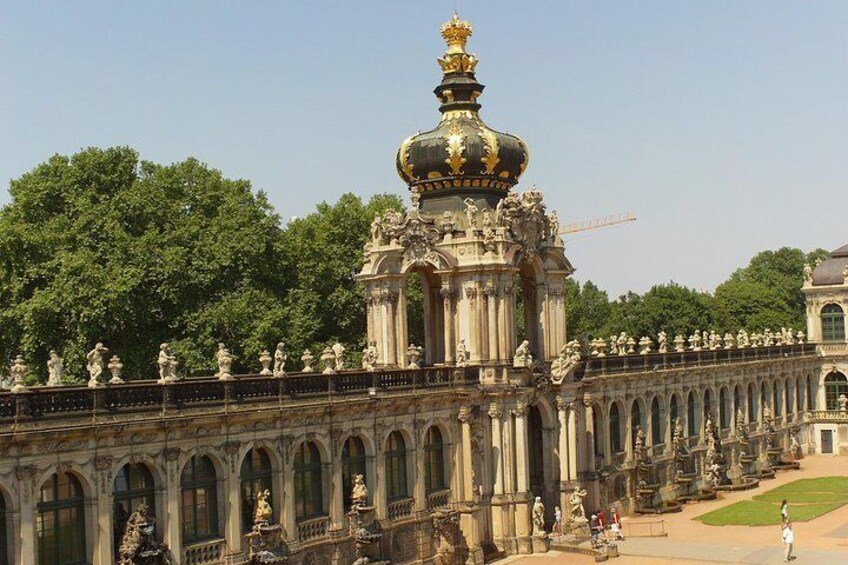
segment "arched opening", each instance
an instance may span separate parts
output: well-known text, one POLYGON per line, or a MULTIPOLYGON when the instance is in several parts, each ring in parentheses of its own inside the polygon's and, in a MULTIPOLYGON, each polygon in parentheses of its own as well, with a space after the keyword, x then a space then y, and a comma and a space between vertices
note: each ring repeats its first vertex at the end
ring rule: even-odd
POLYGON ((38 541, 38 556, 40 565, 81 565, 88 562, 86 552, 85 502, 82 486, 75 476, 67 472, 53 474, 42 486, 36 510, 38 541))
POLYGON ((839 399, 840 395, 844 395, 848 396, 848 380, 844 374, 837 371, 833 371, 826 376, 824 381, 825 391, 826 410, 839 410, 840 406, 839 399))
POLYGON ((692 438, 698 434, 696 415, 696 405, 694 392, 690 391, 687 398, 687 435, 692 438))
POLYGON ((757 401, 758 395, 754 383, 749 383, 748 392, 747 402, 748 406, 748 418, 749 422, 754 422, 758 421, 758 410, 757 401))
POLYGON ((782 387, 781 382, 774 382, 774 416, 779 418, 782 414, 782 406, 783 396, 785 396, 781 393, 782 387))
POLYGON ((346 441, 342 449, 342 471, 343 493, 345 507, 348 511, 352 506, 351 498, 354 480, 357 475, 362 475, 366 485, 368 481, 366 466, 367 457, 362 439, 357 436, 351 436, 346 441))
MULTIPOLYGON (((532 264, 525 260, 520 266, 519 271, 514 277, 513 286, 515 290, 516 308, 515 312, 516 334, 516 343, 521 343, 524 339, 529 342, 534 358, 540 359, 547 353, 543 351, 542 331, 540 323, 541 315, 537 285, 538 285, 537 276, 532 264)), ((512 350, 516 344, 510 344, 512 350)))
POLYGON ((543 427, 541 414, 537 406, 531 405, 528 410, 528 439, 529 443, 528 450, 530 474, 530 484, 531 492, 536 496, 544 496, 544 484, 545 478, 543 452, 543 427))
POLYGON ((707 388, 704 392, 703 399, 703 410, 704 420, 706 423, 706 417, 710 416, 713 420, 714 425, 717 425, 714 418, 716 415, 713 411, 713 394, 711 389, 707 388))
POLYGON ((845 325, 843 308, 836 304, 827 304, 822 308, 821 313, 822 339, 825 342, 841 342, 845 341, 845 325))
POLYGON ((812 377, 808 375, 807 378, 808 398, 807 399, 809 410, 817 410, 817 402, 816 385, 815 381, 812 377))
POLYGON ((605 456, 606 452, 603 439, 604 435, 602 431, 602 416, 600 407, 596 404, 594 404, 592 412, 592 425, 593 435, 592 439, 593 443, 595 457, 596 459, 600 458, 602 460, 605 456))
POLYGON ((739 411, 743 409, 741 401, 741 385, 737 384, 734 388, 733 397, 733 410, 732 417, 736 418, 739 411))
POLYGON ((619 408, 617 402, 615 402, 610 406, 609 422, 610 428, 609 432, 610 436, 610 445, 614 455, 623 451, 621 439, 621 421, 619 408))
MULTIPOLYGON (((405 308, 407 337, 406 346, 413 345, 424 347, 424 356, 418 364, 443 363, 445 358, 444 347, 444 308, 439 293, 441 286, 441 277, 435 274, 433 267, 429 265, 425 267, 417 266, 407 272, 403 294, 405 308)), ((402 365, 406 365, 405 353, 402 365)))
POLYGON ((425 481, 426 491, 429 493, 443 490, 447 488, 445 476, 445 470, 444 457, 445 447, 442 434, 437 426, 431 426, 426 432, 424 445, 425 457, 425 481))
POLYGON ((797 382, 796 392, 796 411, 801 414, 805 409, 805 393, 806 385, 802 376, 797 382))
POLYGON ((728 396, 726 387, 721 387, 719 394, 719 425, 720 429, 727 429, 730 425, 729 413, 728 396))
POLYGON ((317 446, 314 442, 310 441, 301 444, 295 454, 294 465, 295 493, 295 511, 296 519, 300 521, 324 514, 323 501, 322 464, 320 453, 317 446))
POLYGON ((213 463, 208 457, 195 455, 186 464, 181 474, 181 505, 182 537, 184 545, 220 537, 218 519, 217 488, 217 476, 213 463))
POLYGON ((622 475, 618 475, 614 481, 613 486, 613 496, 614 500, 622 500, 627 497, 626 486, 626 478, 622 475))
POLYGON ((146 505, 152 514, 156 511, 154 498, 155 494, 153 477, 147 465, 142 463, 134 464, 130 463, 123 466, 116 475, 113 486, 114 504, 114 517, 113 521, 114 535, 114 552, 117 557, 126 525, 130 516, 142 503, 146 505))
POLYGON ((635 435, 637 427, 645 428, 645 424, 642 415, 642 411, 638 400, 634 400, 632 404, 631 411, 631 433, 635 435))
POLYGON ((242 532, 251 531, 254 521, 254 513, 258 495, 267 490, 273 496, 273 484, 272 479, 273 471, 270 459, 264 449, 253 448, 246 455, 242 463, 240 471, 241 491, 241 506, 242 532))
POLYGON ((761 402, 761 406, 760 410, 763 411, 767 405, 771 409, 771 398, 770 391, 765 381, 761 382, 761 396, 760 394, 761 402))
POLYGON ((660 405, 657 396, 654 397, 651 403, 651 441, 652 445, 659 445, 663 443, 663 441, 662 416, 660 405))
POLYGON ((386 476, 387 498, 388 502, 408 498, 407 477, 407 454, 405 441, 402 434, 398 431, 394 431, 389 436, 386 445, 385 457, 386 463, 386 476))
POLYGON ((679 409, 678 399, 676 394, 673 394, 670 401, 670 405, 669 414, 670 420, 669 424, 672 430, 674 429, 674 425, 676 421, 680 416, 679 409))
POLYGON ((795 396, 795 387, 793 381, 787 381, 785 384, 785 400, 786 412, 787 416, 791 416, 795 411, 795 404, 793 400, 795 396))

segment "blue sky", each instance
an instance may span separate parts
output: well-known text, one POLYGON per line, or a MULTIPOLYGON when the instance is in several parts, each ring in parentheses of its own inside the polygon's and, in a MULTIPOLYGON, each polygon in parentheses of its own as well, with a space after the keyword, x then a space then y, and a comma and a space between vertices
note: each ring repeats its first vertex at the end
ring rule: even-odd
POLYGON ((437 123, 437 103, 431 91, 441 77, 435 59, 445 50, 438 29, 455 8, 476 27, 468 48, 479 56, 478 79, 486 86, 481 115, 491 127, 520 135, 529 145, 532 159, 519 187, 539 186, 564 223, 628 211, 638 215, 638 222, 572 237, 566 247, 580 281, 591 279, 614 295, 671 280, 697 288, 711 289, 758 251, 785 246, 832 249, 848 242, 845 193, 848 176, 848 2, 805 1, 617 2, 384 1, 284 2, 0 2, 0 148, 1 204, 9 201, 5 184, 56 153, 68 154, 88 146, 130 145, 147 159, 168 164, 192 155, 265 191, 283 218, 302 215, 349 190, 365 196, 379 192, 407 193, 394 168, 394 153, 403 137, 437 123))

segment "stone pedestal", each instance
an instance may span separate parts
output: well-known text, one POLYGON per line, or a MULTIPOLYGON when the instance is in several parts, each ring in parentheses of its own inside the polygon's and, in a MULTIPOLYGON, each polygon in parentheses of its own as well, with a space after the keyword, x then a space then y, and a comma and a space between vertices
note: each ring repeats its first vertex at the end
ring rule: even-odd
POLYGON ((534 535, 532 538, 532 549, 533 553, 547 553, 550 549, 550 538, 546 533, 541 535, 534 535))

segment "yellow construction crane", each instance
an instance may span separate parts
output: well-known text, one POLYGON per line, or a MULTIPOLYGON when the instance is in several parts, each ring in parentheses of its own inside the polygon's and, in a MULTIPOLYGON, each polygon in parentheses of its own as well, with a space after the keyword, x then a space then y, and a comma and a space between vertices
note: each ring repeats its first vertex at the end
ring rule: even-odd
POLYGON ((567 224, 563 229, 558 232, 562 235, 587 231, 619 224, 634 221, 637 219, 632 213, 620 213, 586 221, 567 224))

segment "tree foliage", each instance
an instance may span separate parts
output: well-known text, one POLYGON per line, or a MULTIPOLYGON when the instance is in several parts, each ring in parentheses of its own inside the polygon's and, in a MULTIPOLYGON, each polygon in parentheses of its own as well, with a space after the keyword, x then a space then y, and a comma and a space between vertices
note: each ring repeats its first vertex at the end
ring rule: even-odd
POLYGON ((68 375, 83 378, 85 353, 99 340, 122 359, 127 378, 153 378, 159 342, 171 342, 184 374, 211 374, 217 342, 225 342, 236 357, 235 370, 257 371, 259 353, 284 338, 293 352, 336 339, 359 346, 365 325, 360 289, 351 277, 362 265, 362 250, 373 214, 401 204, 396 197, 376 196, 366 206, 354 195, 344 195, 336 205, 321 204, 315 213, 283 228, 263 193, 252 191, 249 181, 231 180, 192 158, 166 167, 140 160, 135 150, 120 148, 88 149, 69 157, 56 155, 10 184, 11 203, 0 211, 0 351, 5 359, 22 352, 38 379, 43 381, 48 350, 57 349, 64 357, 68 375))

